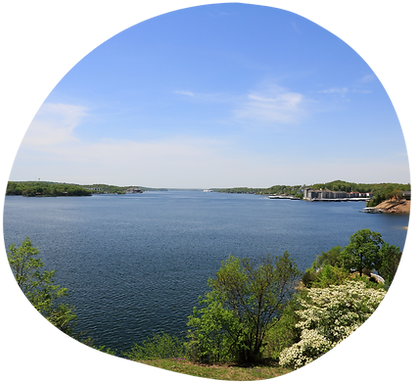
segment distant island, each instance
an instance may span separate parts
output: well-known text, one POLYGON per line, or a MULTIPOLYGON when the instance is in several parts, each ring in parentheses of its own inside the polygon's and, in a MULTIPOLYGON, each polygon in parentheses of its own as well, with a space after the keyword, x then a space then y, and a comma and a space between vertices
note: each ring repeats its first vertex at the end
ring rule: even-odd
POLYGON ((167 190, 165 189, 159 189, 137 186, 120 186, 101 184, 83 185, 68 183, 63 183, 48 181, 9 181, 6 190, 6 195, 20 195, 28 197, 46 197, 69 196, 90 196, 93 194, 116 194, 141 193, 144 191, 154 191, 167 190))

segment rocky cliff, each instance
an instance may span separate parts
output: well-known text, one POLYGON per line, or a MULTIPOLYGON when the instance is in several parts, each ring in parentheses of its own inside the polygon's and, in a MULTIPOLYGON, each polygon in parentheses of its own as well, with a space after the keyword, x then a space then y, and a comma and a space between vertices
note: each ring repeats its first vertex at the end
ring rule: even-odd
POLYGON ((384 201, 375 207, 375 209, 380 209, 383 213, 398 214, 410 214, 410 211, 411 201, 407 200, 401 200, 392 199, 384 201))

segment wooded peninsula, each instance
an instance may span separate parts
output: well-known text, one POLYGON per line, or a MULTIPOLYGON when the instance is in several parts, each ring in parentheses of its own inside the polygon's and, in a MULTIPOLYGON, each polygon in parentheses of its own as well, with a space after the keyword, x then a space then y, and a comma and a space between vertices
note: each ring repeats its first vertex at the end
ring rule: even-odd
POLYGON ((167 189, 157 189, 139 186, 120 186, 101 184, 82 185, 69 183, 63 183, 47 181, 27 181, 17 182, 9 181, 7 186, 6 195, 20 195, 30 197, 45 197, 68 196, 90 196, 93 194, 116 194, 137 193, 151 190, 156 191, 165 190, 167 189))

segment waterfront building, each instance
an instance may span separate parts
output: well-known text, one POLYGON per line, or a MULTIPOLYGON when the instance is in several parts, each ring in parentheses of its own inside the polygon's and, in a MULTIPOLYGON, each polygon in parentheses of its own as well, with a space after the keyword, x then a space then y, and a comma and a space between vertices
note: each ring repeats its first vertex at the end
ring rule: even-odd
POLYGON ((356 200, 360 198, 363 199, 368 199, 374 195, 371 193, 346 192, 344 191, 319 190, 314 190, 310 188, 304 188, 304 199, 307 200, 317 201, 322 200, 322 201, 329 200, 356 200))

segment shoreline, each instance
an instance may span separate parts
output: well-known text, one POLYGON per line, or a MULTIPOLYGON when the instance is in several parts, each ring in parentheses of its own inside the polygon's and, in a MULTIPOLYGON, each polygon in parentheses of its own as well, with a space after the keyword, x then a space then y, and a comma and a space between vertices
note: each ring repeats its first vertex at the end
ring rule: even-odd
POLYGON ((379 205, 375 206, 375 209, 379 209, 384 214, 404 214, 408 215, 410 214, 411 206, 411 201, 409 200, 396 200, 390 199, 392 200, 387 200, 380 203, 379 205))

